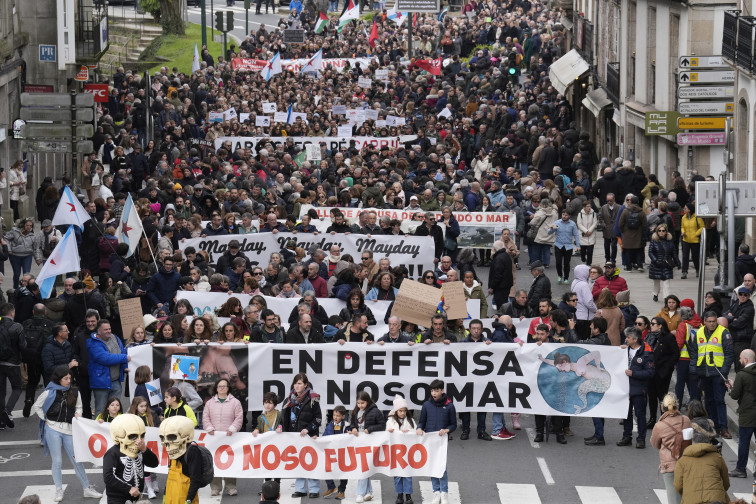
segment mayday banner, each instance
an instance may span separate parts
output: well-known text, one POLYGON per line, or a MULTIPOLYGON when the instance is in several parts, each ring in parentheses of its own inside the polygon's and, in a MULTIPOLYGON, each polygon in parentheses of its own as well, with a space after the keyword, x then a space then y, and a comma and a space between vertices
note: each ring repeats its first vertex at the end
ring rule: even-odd
MULTIPOLYGON (((208 435, 204 430, 194 430, 194 441, 208 448, 213 456, 215 477, 232 478, 274 478, 359 479, 381 474, 388 476, 418 476, 441 477, 446 469, 448 438, 434 433, 418 436, 415 432, 401 433, 378 432, 369 434, 328 436, 315 439, 295 433, 267 433, 254 436, 250 433, 238 432, 228 436, 223 433, 208 435)), ((92 420, 77 418, 72 421, 76 461, 89 462, 101 466, 104 454, 113 444, 108 423, 101 424, 92 420)), ((166 449, 159 444, 158 427, 146 427, 146 446, 157 455, 160 461, 159 468, 149 468, 150 472, 167 474, 169 458, 166 449)))
POLYGON ((250 383, 248 395, 250 405, 260 405, 264 392, 273 391, 281 398, 288 395, 293 377, 300 372, 306 373, 314 391, 320 394, 322 407, 330 409, 338 405, 354 406, 357 392, 365 389, 381 409, 390 409, 394 398, 398 393, 407 399, 410 409, 419 409, 430 396, 429 383, 437 378, 445 381, 447 395, 453 400, 457 411, 511 412, 548 415, 571 415, 613 418, 624 418, 628 412, 629 384, 625 371, 627 367, 627 351, 616 347, 603 347, 569 344, 475 344, 387 345, 383 346, 349 343, 343 345, 328 344, 314 345, 249 345, 249 369, 255 369, 256 383, 250 383))
POLYGON ((338 245, 344 254, 349 254, 358 261, 362 252, 372 251, 375 262, 384 257, 390 259, 392 265, 403 265, 407 267, 411 279, 419 278, 423 271, 435 269, 432 252, 434 248, 433 238, 429 237, 376 235, 372 236, 353 234, 336 234, 290 233, 286 232, 274 233, 267 232, 254 234, 240 235, 211 236, 188 239, 182 242, 182 249, 192 246, 198 251, 203 250, 209 253, 209 263, 214 264, 227 249, 230 241, 235 240, 240 243, 240 250, 251 262, 253 266, 261 264, 267 266, 271 252, 278 252, 286 247, 287 242, 292 239, 296 241, 298 246, 306 251, 314 248, 323 250, 327 253, 332 245, 338 245))
POLYGON ((356 148, 360 150, 366 147, 371 147, 375 149, 379 149, 385 146, 393 150, 405 143, 410 142, 416 139, 416 135, 405 135, 397 137, 370 137, 364 136, 342 137, 319 137, 301 136, 279 137, 219 137, 214 140, 215 150, 220 149, 225 142, 231 142, 231 153, 240 148, 254 150, 259 142, 266 143, 270 142, 274 148, 279 144, 285 144, 287 140, 292 140, 295 146, 299 145, 302 150, 306 150, 304 145, 324 143, 329 151, 337 151, 351 147, 351 142, 354 142, 356 148))
MULTIPOLYGON (((322 60, 322 69, 326 69, 329 65, 341 74, 347 67, 354 68, 358 62, 362 68, 367 70, 371 60, 368 58, 326 58, 322 60)), ((260 72, 268 64, 268 60, 262 60, 246 58, 232 58, 231 62, 233 70, 245 72, 260 72)), ((301 70, 302 66, 308 63, 310 59, 282 59, 281 62, 282 69, 297 72, 301 70)))

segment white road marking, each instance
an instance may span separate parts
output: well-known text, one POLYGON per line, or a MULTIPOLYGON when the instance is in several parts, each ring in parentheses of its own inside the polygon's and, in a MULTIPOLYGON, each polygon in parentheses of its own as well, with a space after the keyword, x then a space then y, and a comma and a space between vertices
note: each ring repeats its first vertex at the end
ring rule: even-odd
POLYGON ((198 494, 199 502, 203 503, 212 504, 220 504, 223 496, 223 488, 218 496, 211 496, 211 490, 210 485, 199 489, 198 494))
POLYGON ((28 440, 10 441, 6 441, 0 442, 0 447, 8 446, 27 445, 39 445, 40 441, 35 439, 36 440, 28 440))
MULTIPOLYGON (((29 477, 51 475, 51 469, 42 470, 13 471, 0 472, 0 478, 13 477, 29 477)), ((88 474, 102 474, 102 468, 95 468, 93 469, 87 469, 84 471, 88 474)), ((63 475, 74 475, 75 471, 72 469, 66 469, 61 471, 63 475)))
POLYGON ((599 503, 604 504, 623 504, 616 491, 613 487, 576 486, 575 488, 582 502, 586 504, 595 504, 599 503))
POLYGON ((667 496, 666 491, 665 489, 654 489, 654 491, 661 504, 668 504, 667 496))
MULTIPOLYGON (((431 481, 427 480, 425 481, 420 481, 419 483, 421 494, 423 504, 432 502, 433 498, 433 493, 431 481)), ((449 504, 461 504, 461 500, 458 483, 449 481, 448 484, 448 500, 449 504)))
POLYGON ((527 437, 528 437, 530 443, 533 448, 540 448, 540 444, 534 441, 536 434, 536 432, 534 428, 526 428, 527 437))
MULTIPOLYGON (((733 439, 726 439, 722 438, 723 443, 737 456, 738 452, 738 442, 733 439)), ((751 449, 749 447, 748 452, 748 462, 747 467, 754 467, 755 461, 752 455, 751 449)))
MULTIPOLYGON (((21 497, 22 498, 26 496, 37 494, 40 498, 41 504, 54 504, 55 493, 56 489, 55 485, 32 485, 26 487, 21 497)), ((67 484, 63 484, 64 493, 68 485, 67 484)))
POLYGON ((555 481, 552 476, 549 469, 545 459, 537 456, 537 460, 545 480, 548 485, 554 485, 555 481))
POLYGON ((497 487, 501 504, 541 504, 541 502, 536 485, 532 484, 513 484, 497 483, 497 487))
MULTIPOLYGON (((382 498, 381 481, 376 479, 371 479, 372 491, 373 498, 370 502, 378 504, 382 504, 382 498)), ((346 501, 353 503, 356 497, 357 480, 350 480, 345 493, 346 501)), ((339 481, 334 479, 334 483, 338 486, 339 481)), ((326 487, 325 487, 323 482, 322 488, 324 492, 326 487)))
MULTIPOLYGON (((281 504, 300 504, 302 498, 295 498, 291 496, 295 491, 295 479, 282 479, 280 484, 280 488, 281 498, 277 501, 281 504)), ((258 499, 252 499, 255 500, 260 500, 258 499)))
POLYGON ((735 493, 733 494, 736 500, 738 499, 742 499, 748 502, 752 499, 752 494, 746 493, 735 493))

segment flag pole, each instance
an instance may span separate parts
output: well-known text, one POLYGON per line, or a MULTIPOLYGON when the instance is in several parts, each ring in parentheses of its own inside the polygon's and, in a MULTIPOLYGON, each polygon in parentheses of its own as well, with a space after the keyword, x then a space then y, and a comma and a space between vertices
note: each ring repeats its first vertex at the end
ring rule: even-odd
POLYGON ((143 228, 142 227, 142 232, 140 235, 140 239, 143 234, 145 236, 146 242, 155 266, 157 271, 158 269, 159 271, 159 267, 156 260, 155 255, 153 251, 151 246, 149 237, 147 237, 145 233, 143 228))

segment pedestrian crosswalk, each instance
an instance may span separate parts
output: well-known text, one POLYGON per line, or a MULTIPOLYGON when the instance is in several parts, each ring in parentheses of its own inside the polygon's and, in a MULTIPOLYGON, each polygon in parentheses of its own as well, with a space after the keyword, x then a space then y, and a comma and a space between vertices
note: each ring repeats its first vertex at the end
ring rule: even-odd
MULTIPOLYGON (((459 482, 449 481, 448 504, 543 504, 556 503, 605 504, 632 504, 642 502, 668 504, 665 489, 649 489, 650 495, 639 495, 636 491, 631 498, 621 499, 615 487, 589 486, 576 486, 571 489, 563 488, 559 493, 559 498, 547 498, 536 484, 496 483, 490 495, 478 486, 474 491, 475 495, 467 498, 461 494, 459 482)), ((373 498, 370 502, 374 504, 392 503, 396 497, 392 479, 372 479, 373 498)), ((14 502, 23 497, 35 494, 39 496, 42 504, 54 504, 55 485, 31 485, 25 487, 24 491, 14 502)), ((212 497, 209 486, 199 490, 199 501, 203 504, 239 504, 239 496, 229 496, 224 493, 212 497)), ((424 479, 416 482, 413 498, 416 504, 431 504, 434 496, 431 481, 424 479)), ((283 479, 281 483, 281 493, 280 504, 306 504, 310 499, 291 497, 295 490, 295 479, 283 479)), ((350 504, 355 502, 356 494, 356 481, 350 481, 345 492, 345 500, 341 503, 350 504)), ((68 490, 65 501, 78 502, 80 498, 80 487, 76 483, 68 490)), ((256 502, 258 487, 251 490, 240 490, 240 496, 249 496, 249 502, 256 502)), ((733 493, 735 499, 741 498, 749 502, 752 494, 744 493, 733 493)), ((103 495, 98 504, 107 504, 107 496, 103 495)), ((158 504, 162 499, 162 493, 151 502, 158 504)), ((321 499, 326 487, 321 480, 321 499)), ((243 480, 239 480, 240 486, 243 480)))
MULTIPOLYGON (((246 14, 243 2, 239 2, 234 6, 227 6, 223 3, 215 6, 215 11, 230 11, 234 12, 235 20, 236 25, 244 29, 244 22, 246 14)), ((258 25, 265 24, 266 28, 277 28, 277 25, 270 23, 261 23, 259 19, 256 16, 254 2, 249 12, 249 18, 250 24, 258 25)), ((201 7, 188 7, 188 14, 201 15, 201 7)), ((209 17, 210 13, 209 8, 206 11, 208 18, 208 24, 210 24, 209 17)), ((275 11, 271 11, 270 15, 277 15, 277 6, 275 11)))

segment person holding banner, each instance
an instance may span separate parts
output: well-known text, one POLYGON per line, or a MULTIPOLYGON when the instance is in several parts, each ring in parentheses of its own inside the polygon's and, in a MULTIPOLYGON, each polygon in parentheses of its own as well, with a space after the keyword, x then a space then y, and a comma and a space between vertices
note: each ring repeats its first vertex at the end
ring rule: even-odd
MULTIPOLYGON (((416 431, 417 435, 422 435, 426 433, 436 433, 440 436, 448 435, 455 431, 457 427, 456 410, 452 401, 444 392, 445 383, 439 379, 435 379, 430 384, 431 398, 424 403, 421 410, 421 414, 416 431)), ((448 504, 448 474, 446 470, 441 478, 430 478, 434 495, 432 504, 448 504)))
MULTIPOLYGON (((372 399, 369 393, 363 390, 357 394, 356 406, 352 412, 350 419, 351 433, 355 436, 362 434, 368 434, 386 430, 386 421, 382 413, 372 399)), ((357 494, 355 502, 359 503, 372 500, 372 486, 369 478, 358 480, 356 490, 357 494)))
MULTIPOLYGON (((322 415, 320 405, 320 396, 314 392, 305 373, 298 373, 293 379, 289 396, 284 404, 283 411, 283 426, 285 432, 299 432, 301 436, 309 436, 314 439, 318 437, 320 426, 322 422, 322 415)), ((307 497, 309 488, 309 498, 315 499, 319 497, 320 489, 320 480, 313 479, 297 478, 295 484, 295 491, 292 495, 293 498, 307 497)))
MULTIPOLYGON (((228 436, 241 430, 244 411, 241 402, 230 393, 230 382, 224 378, 220 378, 215 385, 215 395, 205 403, 203 414, 203 427, 210 435, 214 435, 216 431, 224 432, 228 436)), ((226 493, 231 496, 239 494, 236 487, 236 478, 225 478, 226 493)), ((218 496, 222 490, 222 478, 216 476, 210 484, 212 496, 218 496)))

